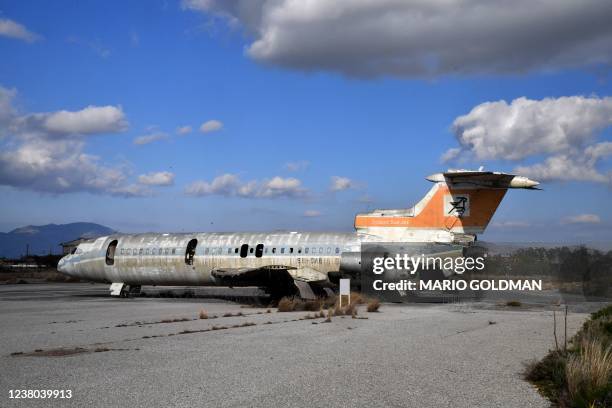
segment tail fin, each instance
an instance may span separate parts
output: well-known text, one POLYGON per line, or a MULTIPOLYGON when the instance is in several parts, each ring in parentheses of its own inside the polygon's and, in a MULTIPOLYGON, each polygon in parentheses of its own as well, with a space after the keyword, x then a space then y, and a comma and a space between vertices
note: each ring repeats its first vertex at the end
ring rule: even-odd
POLYGON ((378 210, 365 214, 358 214, 355 219, 355 228, 359 231, 395 241, 418 241, 433 242, 455 241, 459 237, 475 238, 475 234, 483 233, 505 194, 508 188, 535 189, 539 183, 520 176, 494 172, 460 170, 434 174, 426 179, 436 183, 423 199, 412 208, 395 210, 378 210))

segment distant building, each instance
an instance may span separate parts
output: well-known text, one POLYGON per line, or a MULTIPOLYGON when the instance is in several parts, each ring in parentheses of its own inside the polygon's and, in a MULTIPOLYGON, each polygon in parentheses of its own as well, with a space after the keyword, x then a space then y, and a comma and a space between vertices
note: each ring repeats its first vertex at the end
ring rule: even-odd
POLYGON ((77 247, 80 243, 85 242, 91 242, 92 240, 93 239, 81 237, 74 240, 61 243, 60 242, 60 246, 62 246, 63 251, 63 255, 66 255, 72 253, 77 247))

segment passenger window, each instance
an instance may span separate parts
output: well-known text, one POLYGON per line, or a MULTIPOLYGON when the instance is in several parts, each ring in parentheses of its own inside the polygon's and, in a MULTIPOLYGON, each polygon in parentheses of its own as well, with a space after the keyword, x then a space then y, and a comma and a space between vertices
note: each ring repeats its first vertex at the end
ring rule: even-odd
POLYGON ((272 248, 272 253, 275 254, 276 252, 276 248, 274 248, 276 247, 272 248))
POLYGON ((148 247, 145 251, 145 255, 149 255, 150 254, 150 250, 148 247))
POLYGON ((327 254, 331 254, 331 247, 328 247, 327 250, 327 254))
POLYGON ((230 248, 229 247, 227 253, 228 255, 232 253, 232 249, 230 248))
POLYGON ((209 254, 209 248, 208 247, 204 249, 204 254, 207 255, 209 254))
POLYGON ((161 248, 159 248, 158 253, 158 255, 162 255, 163 251, 163 249, 161 248))
POLYGON ((340 250, 337 246, 335 249, 335 253, 338 254, 340 253, 340 250))
POLYGON ((123 255, 124 253, 124 251, 123 247, 120 251, 120 254, 123 255))
POLYGON ((234 253, 236 253, 236 255, 239 251, 239 249, 237 248, 235 248, 234 253))
POLYGON ((240 249, 240 255, 242 258, 246 258, 248 254, 248 250, 249 248, 248 244, 243 244, 240 249))
POLYGON ((293 248, 291 248, 293 247, 289 248, 289 253, 293 253, 293 248))
POLYGON ((264 244, 257 244, 255 254, 255 256, 259 258, 262 257, 263 253, 264 244))
POLYGON ((284 254, 285 252, 285 248, 283 248, 285 247, 281 248, 281 254, 284 254))
POLYGON ((268 248, 265 248, 264 253, 267 254, 268 252, 268 248))
POLYGON ((309 249, 307 246, 304 250, 305 254, 308 254, 309 253, 309 249))
POLYGON ((141 255, 143 254, 143 248, 140 248, 138 254, 141 255))
POLYGON ((321 247, 319 247, 319 253, 322 254, 324 253, 324 249, 321 247))
POLYGON ((254 250, 255 249, 251 247, 249 250, 249 254, 250 252, 252 254, 254 250))
POLYGON ((176 249, 174 248, 172 248, 172 254, 174 255, 176 253, 176 249))
POLYGON ((298 254, 301 254, 302 252, 302 248, 298 248, 298 254))
POLYGON ((167 255, 169 254, 169 248, 165 248, 164 254, 167 255))

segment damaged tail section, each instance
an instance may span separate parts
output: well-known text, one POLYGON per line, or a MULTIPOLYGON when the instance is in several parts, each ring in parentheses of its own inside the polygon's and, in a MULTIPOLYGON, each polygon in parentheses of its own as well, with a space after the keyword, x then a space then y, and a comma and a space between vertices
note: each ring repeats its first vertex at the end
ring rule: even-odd
POLYGON ((357 231, 377 236, 385 240, 411 242, 453 242, 468 243, 474 241, 476 234, 484 232, 505 194, 509 188, 536 189, 539 183, 525 177, 495 172, 457 170, 444 173, 437 173, 426 178, 435 184, 422 200, 413 207, 406 209, 378 210, 364 214, 358 214, 355 219, 355 227, 357 231))

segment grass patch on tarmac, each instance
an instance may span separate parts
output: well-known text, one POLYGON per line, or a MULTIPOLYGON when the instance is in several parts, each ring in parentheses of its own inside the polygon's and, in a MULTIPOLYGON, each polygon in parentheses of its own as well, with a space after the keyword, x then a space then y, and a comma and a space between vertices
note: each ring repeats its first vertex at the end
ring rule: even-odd
POLYGON ((357 306, 367 304, 366 310, 369 312, 378 312, 381 304, 378 299, 371 298, 356 292, 351 292, 350 299, 350 304, 346 304, 340 307, 338 296, 333 296, 311 300, 305 300, 295 297, 284 297, 278 302, 277 309, 278 312, 290 312, 303 311, 318 312, 318 317, 324 318, 323 311, 330 308, 334 309, 334 315, 357 316, 357 306))
POLYGON ((86 353, 94 353, 114 351, 127 351, 131 350, 122 348, 120 349, 115 348, 99 347, 93 348, 75 347, 70 348, 57 348, 44 350, 42 349, 37 349, 32 352, 19 352, 11 353, 11 356, 28 357, 62 357, 69 356, 86 353))
POLYGON ((590 319, 586 321, 580 331, 571 339, 567 350, 552 350, 542 360, 533 362, 526 367, 525 378, 536 386, 542 394, 561 407, 600 408, 612 406, 612 304, 591 315, 590 319))

